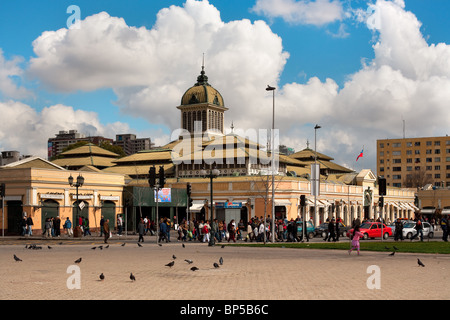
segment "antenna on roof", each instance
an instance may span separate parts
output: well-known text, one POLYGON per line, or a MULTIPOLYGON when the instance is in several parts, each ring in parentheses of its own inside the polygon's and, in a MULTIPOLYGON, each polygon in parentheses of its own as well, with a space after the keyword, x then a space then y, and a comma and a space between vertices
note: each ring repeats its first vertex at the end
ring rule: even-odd
POLYGON ((205 58, 205 53, 203 53, 202 64, 202 71, 204 71, 204 70, 205 62, 204 64, 205 58))

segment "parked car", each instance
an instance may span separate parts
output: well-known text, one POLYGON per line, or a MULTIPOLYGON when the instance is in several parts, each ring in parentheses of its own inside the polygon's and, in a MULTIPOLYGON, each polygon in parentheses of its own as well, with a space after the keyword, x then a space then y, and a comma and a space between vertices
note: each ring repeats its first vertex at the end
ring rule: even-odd
MULTIPOLYGON (((414 228, 416 224, 416 222, 407 222, 403 227, 402 233, 404 238, 409 239, 417 233, 417 230, 414 228)), ((423 236, 426 237, 433 238, 434 236, 434 229, 432 225, 430 223, 426 222, 422 222, 423 228, 423 236)))
MULTIPOLYGON (((306 230, 308 238, 311 239, 314 237, 314 231, 315 229, 311 221, 307 221, 307 230, 306 230)), ((297 235, 300 236, 302 235, 302 229, 303 231, 302 225, 303 227, 302 221, 297 221, 297 235)))
POLYGON ((401 221, 401 222, 404 226, 407 223, 414 222, 414 221, 406 219, 407 218, 399 218, 395 220, 394 221, 394 222, 387 226, 390 228, 391 228, 393 234, 395 234, 395 224, 397 220, 401 221))
MULTIPOLYGON (((326 222, 319 225, 319 226, 315 228, 315 236, 320 236, 324 239, 328 232, 328 222, 326 222)), ((346 237, 349 229, 351 228, 347 226, 346 227, 343 223, 339 223, 339 226, 340 236, 346 237)))
MULTIPOLYGON (((370 238, 381 238, 381 230, 382 232, 381 223, 379 222, 365 222, 367 223, 363 223, 360 227, 360 232, 363 233, 363 239, 366 240, 370 238)), ((392 236, 392 230, 384 224, 383 225, 383 238, 386 239, 390 236, 392 236)), ((349 237, 353 234, 353 229, 350 229, 348 233, 349 237)))

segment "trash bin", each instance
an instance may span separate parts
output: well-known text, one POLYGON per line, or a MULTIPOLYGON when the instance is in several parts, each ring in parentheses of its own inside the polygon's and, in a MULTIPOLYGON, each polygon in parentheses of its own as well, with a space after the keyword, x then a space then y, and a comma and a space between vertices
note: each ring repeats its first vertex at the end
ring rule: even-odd
POLYGON ((74 230, 73 235, 75 237, 82 237, 82 230, 80 226, 76 226, 74 230))

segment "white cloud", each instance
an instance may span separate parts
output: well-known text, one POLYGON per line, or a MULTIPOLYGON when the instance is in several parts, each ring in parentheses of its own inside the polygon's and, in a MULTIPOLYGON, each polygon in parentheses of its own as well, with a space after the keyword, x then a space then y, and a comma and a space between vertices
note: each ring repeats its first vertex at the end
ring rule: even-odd
POLYGON ((81 22, 80 29, 63 29, 45 32, 32 43, 37 57, 31 59, 29 73, 37 78, 50 89, 65 92, 74 92, 78 90, 94 90, 106 87, 112 87, 118 98, 117 103, 128 114, 145 118, 151 123, 163 123, 174 129, 180 126, 179 114, 177 109, 184 91, 194 84, 201 69, 202 53, 206 53, 206 71, 212 85, 220 91, 225 98, 225 102, 230 109, 228 119, 241 119, 243 114, 249 114, 250 110, 257 113, 267 83, 276 83, 289 55, 283 51, 281 38, 273 33, 265 22, 244 20, 225 23, 221 20, 219 11, 207 1, 187 0, 183 8, 174 6, 160 10, 155 25, 152 29, 128 27, 123 19, 110 16, 104 12, 87 17, 81 22), (242 109, 241 105, 246 105, 246 111, 242 109))
POLYGON ((276 18, 280 17, 288 23, 297 24, 303 24, 320 26, 344 19, 344 11, 340 2, 336 0, 317 0, 313 1, 307 0, 258 0, 252 10, 258 14, 271 18, 276 18))
POLYGON ((11 60, 6 60, 3 54, 3 51, 0 47, 0 97, 8 99, 20 99, 27 98, 32 96, 31 92, 25 88, 20 86, 15 80, 20 80, 24 72, 23 71, 19 64, 23 62, 23 57, 15 57, 11 60))
POLYGON ((47 158, 46 147, 48 138, 52 137, 61 130, 67 130, 74 129, 86 134, 95 135, 101 135, 107 137, 115 137, 116 132, 129 132, 130 128, 127 124, 117 122, 104 125, 99 122, 97 113, 80 110, 75 110, 71 107, 62 105, 55 105, 43 108, 41 112, 38 112, 30 106, 20 102, 10 100, 5 102, 0 102, 0 113, 3 119, 7 119, 7 121, 2 120, 2 124, 0 127, 0 150, 17 150, 24 154, 30 154, 47 158))

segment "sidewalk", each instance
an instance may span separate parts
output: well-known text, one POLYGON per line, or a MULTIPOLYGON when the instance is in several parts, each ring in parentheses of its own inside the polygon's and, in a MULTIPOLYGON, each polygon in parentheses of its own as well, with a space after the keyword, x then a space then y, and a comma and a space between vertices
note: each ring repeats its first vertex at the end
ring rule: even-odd
MULTIPOLYGON (((184 247, 178 242, 164 243, 160 246, 147 238, 140 248, 137 244, 137 236, 132 236, 124 247, 121 240, 110 241, 109 248, 92 250, 93 245, 86 241, 55 244, 49 250, 45 244, 42 250, 29 250, 24 248, 24 242, 17 244, 1 243, 0 248, 0 300, 16 299, 107 300, 112 299, 153 300, 290 300, 365 299, 369 300, 450 299, 450 293, 446 285, 450 280, 450 255, 396 253, 394 257, 382 252, 362 252, 360 257, 342 250, 326 250, 277 248, 225 247, 218 246, 210 247, 205 243, 187 242, 184 247), (69 289, 67 285, 74 273, 72 267, 79 268, 80 289, 69 289), (381 289, 369 289, 377 276, 381 289), (224 264, 215 269, 213 262, 218 263, 222 256, 224 264), (427 285, 417 286, 417 278, 425 281, 427 285), (137 280, 133 283, 129 278, 131 271, 137 280), (427 266, 418 267, 417 257, 427 266), (83 261, 77 265, 73 262, 81 256, 83 261), (106 276, 104 281, 99 280, 100 272, 106 276), (165 265, 172 261, 176 261, 172 268, 165 265), (18 262, 13 259, 14 254, 23 260, 18 262), (191 266, 196 266, 200 270, 190 271, 191 266), (188 264, 185 259, 193 260, 194 264, 188 264)), ((101 244, 101 238, 88 239, 101 244)))

